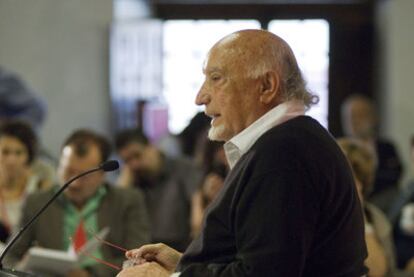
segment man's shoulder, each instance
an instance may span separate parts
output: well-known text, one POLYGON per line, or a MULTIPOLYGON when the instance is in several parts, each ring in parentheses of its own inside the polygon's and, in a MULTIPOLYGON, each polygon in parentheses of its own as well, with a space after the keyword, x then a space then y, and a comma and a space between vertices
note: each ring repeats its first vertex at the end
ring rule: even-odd
POLYGON ((313 118, 306 116, 300 116, 274 127, 260 137, 250 150, 245 160, 257 168, 271 168, 279 170, 283 168, 297 166, 306 166, 306 168, 324 169, 324 171, 331 169, 334 170, 339 163, 343 164, 344 158, 340 149, 333 138, 326 129, 322 126, 313 118), (326 164, 327 159, 332 163, 326 164), (274 165, 283 165, 281 168, 274 165))
POLYGON ((44 199, 46 199, 51 198, 56 191, 57 186, 56 185, 44 190, 40 190, 32 192, 27 195, 27 197, 26 201, 36 202, 39 201, 44 201, 44 199))
POLYGON ((271 147, 278 147, 282 144, 284 148, 294 147, 295 148, 301 145, 309 145, 313 143, 318 143, 322 137, 329 140, 329 141, 333 141, 327 130, 322 126, 314 119, 308 116, 299 116, 274 127, 270 129, 259 138, 256 144, 259 148, 261 146, 266 148, 271 147))
POLYGON ((320 131, 325 132, 326 130, 318 121, 313 118, 309 116, 303 115, 301 115, 277 125, 269 130, 270 134, 272 132, 281 136, 291 134, 295 134, 295 132, 308 132, 309 130, 320 131))
MULTIPOLYGON (((46 204, 53 196, 56 191, 56 186, 52 186, 46 190, 41 190, 29 193, 27 195, 26 199, 24 200, 24 204, 23 208, 27 211, 36 211, 38 210, 46 204)), ((53 204, 60 203, 60 199, 58 198, 56 199, 55 199, 53 204)))

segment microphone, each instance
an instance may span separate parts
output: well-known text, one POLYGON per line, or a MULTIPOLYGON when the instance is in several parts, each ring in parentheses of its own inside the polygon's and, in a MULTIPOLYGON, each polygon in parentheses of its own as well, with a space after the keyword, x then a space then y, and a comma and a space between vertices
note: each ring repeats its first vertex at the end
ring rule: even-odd
POLYGON ((119 168, 119 164, 117 160, 109 160, 111 161, 107 161, 101 164, 99 167, 100 168, 104 171, 107 172, 113 171, 119 168))
POLYGON ((97 167, 86 171, 78 175, 73 177, 62 186, 60 188, 44 206, 20 229, 6 245, 2 252, 0 256, 0 277, 35 277, 36 275, 29 273, 19 271, 12 269, 4 269, 2 263, 5 256, 9 250, 21 236, 25 231, 44 211, 72 182, 84 176, 92 173, 98 171, 102 171, 106 172, 113 171, 119 168, 119 163, 115 160, 111 160, 102 163, 97 167))

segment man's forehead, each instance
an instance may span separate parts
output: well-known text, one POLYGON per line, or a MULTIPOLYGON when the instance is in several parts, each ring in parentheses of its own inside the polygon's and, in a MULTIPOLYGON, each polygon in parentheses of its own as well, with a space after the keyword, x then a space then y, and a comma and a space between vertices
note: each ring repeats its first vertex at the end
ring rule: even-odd
POLYGON ((148 147, 150 146, 136 141, 132 141, 124 146, 121 150, 121 152, 139 151, 142 151, 148 147))
POLYGON ((225 46, 221 47, 214 48, 209 52, 203 65, 203 73, 206 74, 211 74, 211 73, 224 71, 226 67, 237 59, 237 55, 235 55, 235 50, 225 46))
POLYGON ((85 161, 89 161, 93 163, 96 161, 98 163, 100 162, 101 156, 100 150, 98 146, 93 144, 92 144, 88 146, 87 152, 81 155, 78 154, 74 146, 73 145, 69 145, 65 146, 62 150, 61 157, 62 160, 69 161, 75 161, 73 160, 81 161, 79 160, 85 161))

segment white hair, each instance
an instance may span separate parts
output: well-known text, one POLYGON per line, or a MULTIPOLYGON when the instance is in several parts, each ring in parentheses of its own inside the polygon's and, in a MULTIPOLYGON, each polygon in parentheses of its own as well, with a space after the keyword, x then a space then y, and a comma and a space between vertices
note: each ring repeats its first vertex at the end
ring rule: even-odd
MULTIPOLYGON (((306 87, 306 83, 299 68, 293 52, 287 43, 282 39, 272 34, 278 41, 276 44, 274 39, 266 39, 264 43, 259 44, 252 40, 246 41, 247 44, 252 43, 251 47, 244 47, 239 45, 234 42, 241 36, 240 33, 233 33, 219 41, 217 45, 230 45, 222 48, 226 55, 230 55, 239 60, 241 64, 245 64, 245 73, 248 78, 256 79, 270 71, 274 71, 279 72, 281 80, 281 90, 284 101, 295 99, 302 101, 308 109, 319 101, 318 97, 310 92, 306 87)), ((267 36, 270 32, 263 31, 267 36)))
POLYGON ((222 123, 222 125, 216 126, 211 126, 209 130, 208 131, 208 138, 213 141, 223 141, 223 139, 221 139, 221 137, 225 131, 225 127, 222 123))

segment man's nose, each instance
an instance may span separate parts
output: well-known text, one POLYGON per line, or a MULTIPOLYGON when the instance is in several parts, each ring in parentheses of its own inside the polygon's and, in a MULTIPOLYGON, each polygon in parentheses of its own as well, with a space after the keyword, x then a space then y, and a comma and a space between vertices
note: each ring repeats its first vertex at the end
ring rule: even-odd
POLYGON ((18 158, 16 154, 10 154, 5 157, 3 159, 5 163, 11 165, 11 164, 15 164, 17 162, 18 158))
POLYGON ((205 86, 205 84, 203 84, 200 89, 196 97, 195 102, 198 105, 205 105, 209 103, 210 99, 210 97, 208 91, 205 86))

